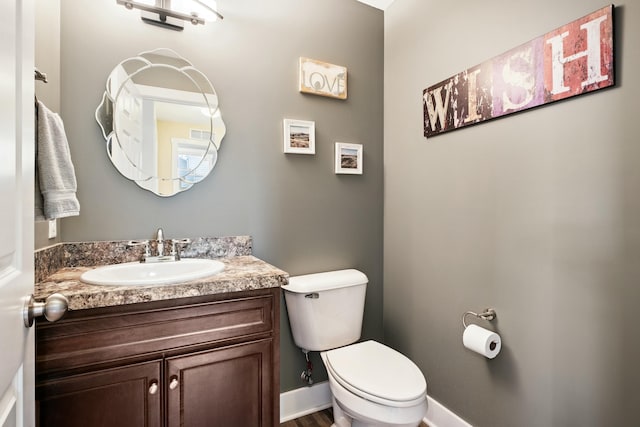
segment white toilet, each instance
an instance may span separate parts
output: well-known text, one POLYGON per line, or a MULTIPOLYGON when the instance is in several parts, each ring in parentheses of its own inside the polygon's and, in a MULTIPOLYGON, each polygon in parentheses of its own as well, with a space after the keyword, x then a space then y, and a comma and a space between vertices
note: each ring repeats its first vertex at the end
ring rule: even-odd
POLYGON ((410 359, 398 352, 375 341, 367 341, 353 344, 360 339, 366 289, 368 279, 362 272, 351 269, 291 277, 288 285, 283 287, 289 319, 295 343, 304 351, 319 351, 328 374, 333 399, 334 427, 366 427, 380 426, 417 427, 426 414, 427 407, 425 378, 420 370, 410 359))

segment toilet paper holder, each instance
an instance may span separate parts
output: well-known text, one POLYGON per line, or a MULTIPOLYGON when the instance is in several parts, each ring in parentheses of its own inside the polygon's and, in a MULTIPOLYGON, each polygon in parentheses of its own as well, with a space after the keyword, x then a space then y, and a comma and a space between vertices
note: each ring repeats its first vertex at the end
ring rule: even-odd
POLYGON ((462 318, 462 322, 465 330, 468 326, 466 322, 466 318, 468 315, 472 315, 476 317, 477 318, 489 321, 494 320, 496 317, 496 313, 494 309, 492 308, 487 308, 484 312, 480 313, 476 313, 472 311, 468 311, 463 314, 462 318))

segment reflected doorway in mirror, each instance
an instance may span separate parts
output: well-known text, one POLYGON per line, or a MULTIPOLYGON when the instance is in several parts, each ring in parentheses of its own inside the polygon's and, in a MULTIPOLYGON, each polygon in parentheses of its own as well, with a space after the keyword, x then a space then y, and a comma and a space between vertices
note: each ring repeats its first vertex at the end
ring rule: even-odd
POLYGON ((125 60, 117 64, 107 79, 106 90, 95 114, 106 142, 107 153, 112 163, 123 176, 135 182, 142 188, 164 197, 169 196, 188 189, 208 176, 217 162, 218 154, 226 129, 219 107, 219 99, 209 79, 186 59, 169 49, 156 49, 125 60))

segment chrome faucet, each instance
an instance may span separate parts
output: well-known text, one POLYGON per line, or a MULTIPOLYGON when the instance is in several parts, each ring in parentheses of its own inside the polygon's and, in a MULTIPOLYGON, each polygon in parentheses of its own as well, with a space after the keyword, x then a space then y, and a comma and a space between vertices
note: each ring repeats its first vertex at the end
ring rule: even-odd
POLYGON ((163 257, 164 255, 164 243, 163 232, 162 228, 158 228, 156 240, 157 240, 157 256, 159 257, 163 257))
POLYGON ((171 251, 169 255, 165 255, 165 242, 163 228, 158 228, 156 234, 157 250, 156 248, 157 256, 151 256, 150 245, 149 239, 140 241, 136 240, 132 240, 128 242, 128 246, 139 246, 144 245, 144 253, 141 258, 140 262, 153 263, 159 262, 176 261, 180 261, 180 248, 191 243, 190 238, 176 239, 171 239, 171 251))

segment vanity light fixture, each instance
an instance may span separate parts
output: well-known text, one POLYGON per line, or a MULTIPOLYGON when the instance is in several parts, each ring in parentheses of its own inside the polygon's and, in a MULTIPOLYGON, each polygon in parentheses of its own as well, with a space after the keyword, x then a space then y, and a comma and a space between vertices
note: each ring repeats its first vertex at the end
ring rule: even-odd
POLYGON ((206 21, 215 21, 224 17, 217 10, 216 0, 116 0, 117 4, 123 5, 128 9, 137 9, 141 10, 141 19, 147 23, 179 31, 183 30, 185 20, 195 25, 200 24, 204 25, 206 21))

